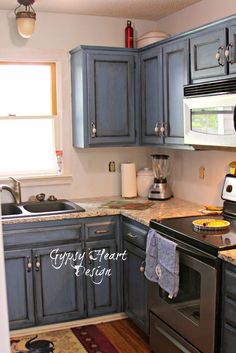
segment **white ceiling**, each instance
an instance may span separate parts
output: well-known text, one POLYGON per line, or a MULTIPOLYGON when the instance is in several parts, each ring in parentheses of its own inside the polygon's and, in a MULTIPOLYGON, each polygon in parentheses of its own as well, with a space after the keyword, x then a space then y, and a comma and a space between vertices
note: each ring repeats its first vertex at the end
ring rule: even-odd
MULTIPOLYGON (((182 9, 202 0, 35 0, 34 7, 36 11, 49 12, 71 13, 72 14, 90 15, 114 17, 119 17, 137 19, 157 20, 182 9)), ((5 10, 13 9, 18 5, 17 0, 0 0, 0 9, 5 10)))

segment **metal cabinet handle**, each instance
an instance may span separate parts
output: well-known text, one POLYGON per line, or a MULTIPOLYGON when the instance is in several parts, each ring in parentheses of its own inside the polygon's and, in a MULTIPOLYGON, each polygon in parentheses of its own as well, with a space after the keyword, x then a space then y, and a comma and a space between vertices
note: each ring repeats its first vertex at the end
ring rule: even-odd
POLYGON ((41 264, 40 261, 40 256, 39 255, 35 255, 35 269, 37 272, 40 271, 41 264))
POLYGON ((216 53, 216 57, 215 55, 217 61, 218 61, 219 66, 224 66, 224 58, 223 60, 224 56, 224 47, 222 46, 220 46, 217 51, 216 53))
POLYGON ((32 261, 31 256, 27 256, 26 259, 27 263, 26 268, 27 268, 27 272, 31 272, 32 270, 32 261))
POLYGON ((88 264, 91 265, 92 263, 93 258, 91 254, 90 253, 91 249, 89 248, 88 247, 87 252, 88 264))
POLYGON ((108 234, 109 232, 109 230, 104 230, 106 229, 102 230, 97 230, 96 229, 95 234, 108 234))
POLYGON ((138 235, 134 235, 130 232, 128 232, 127 235, 131 238, 136 238, 137 236, 138 235))
POLYGON ((159 134, 159 125, 158 127, 159 123, 156 123, 154 130, 154 131, 158 137, 159 134))
POLYGON ((162 138, 165 134, 165 129, 164 124, 161 124, 160 131, 160 135, 162 138))
POLYGON ((141 273, 144 273, 145 269, 145 261, 142 261, 142 262, 139 269, 141 273))
POLYGON ((92 122, 91 124, 92 130, 92 134, 91 134, 93 138, 96 137, 96 133, 97 131, 96 127, 95 122, 92 122))
POLYGON ((234 44, 230 43, 226 46, 226 49, 224 53, 225 56, 228 63, 233 64, 234 64, 235 60, 234 62, 234 58, 232 58, 232 51, 233 45, 234 44))

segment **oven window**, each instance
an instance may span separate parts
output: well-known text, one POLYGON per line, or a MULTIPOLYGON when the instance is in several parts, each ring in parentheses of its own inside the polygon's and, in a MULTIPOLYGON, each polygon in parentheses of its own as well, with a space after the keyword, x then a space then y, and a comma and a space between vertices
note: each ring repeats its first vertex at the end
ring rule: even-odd
POLYGON ((202 108, 204 109, 195 108, 191 109, 191 130, 195 132, 203 133, 209 135, 231 135, 235 134, 234 121, 234 107, 225 106, 227 107, 221 106, 223 107, 202 108))
POLYGON ((162 299, 171 305, 183 315, 191 320, 197 324, 199 324, 200 320, 200 301, 201 281, 201 277, 200 273, 180 262, 180 278, 179 291, 177 297, 172 299, 168 298, 168 293, 163 290, 164 289, 159 288, 159 294, 162 299))

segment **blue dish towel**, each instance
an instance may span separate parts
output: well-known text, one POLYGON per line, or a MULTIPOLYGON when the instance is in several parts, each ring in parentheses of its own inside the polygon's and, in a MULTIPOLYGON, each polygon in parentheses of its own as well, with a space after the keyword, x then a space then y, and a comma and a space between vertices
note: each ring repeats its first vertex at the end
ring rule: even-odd
POLYGON ((177 296, 179 288, 179 253, 176 248, 178 244, 163 237, 151 229, 148 234, 147 238, 146 251, 146 258, 145 275, 147 279, 156 283, 169 294, 169 299, 177 296))

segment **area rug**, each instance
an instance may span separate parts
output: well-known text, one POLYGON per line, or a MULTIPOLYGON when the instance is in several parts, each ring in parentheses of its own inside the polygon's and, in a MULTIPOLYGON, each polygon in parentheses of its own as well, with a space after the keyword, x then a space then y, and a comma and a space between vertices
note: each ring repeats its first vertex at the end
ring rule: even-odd
POLYGON ((60 330, 30 335, 22 337, 11 337, 11 353, 119 353, 106 336, 94 325, 90 325, 86 326, 60 330))

